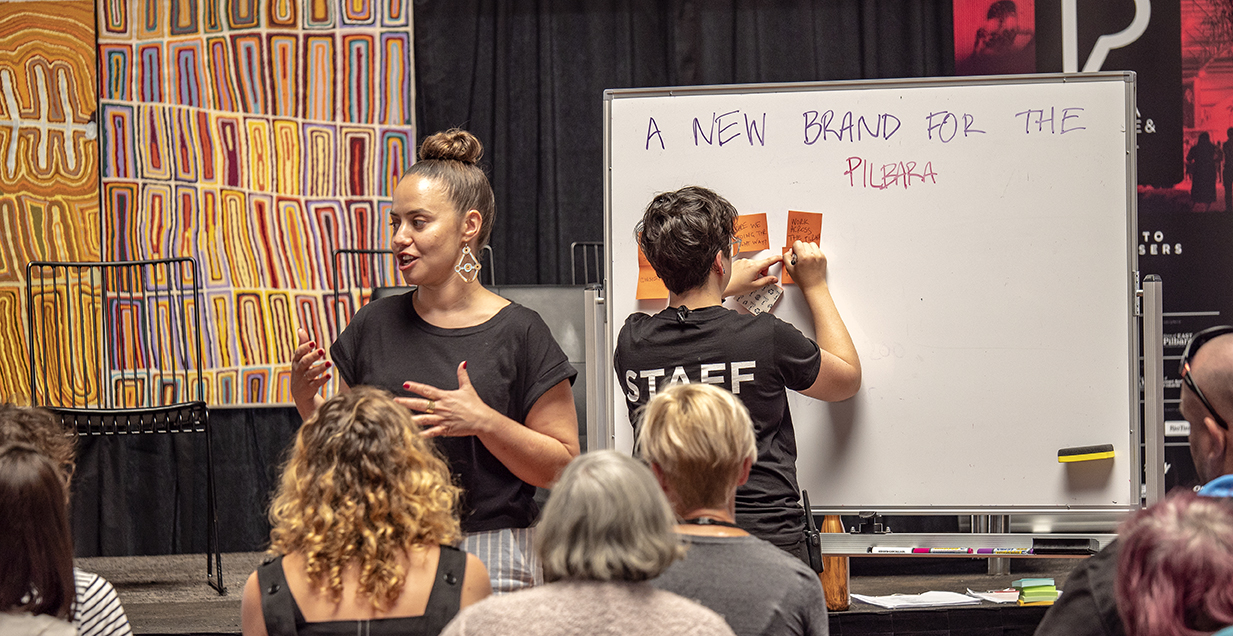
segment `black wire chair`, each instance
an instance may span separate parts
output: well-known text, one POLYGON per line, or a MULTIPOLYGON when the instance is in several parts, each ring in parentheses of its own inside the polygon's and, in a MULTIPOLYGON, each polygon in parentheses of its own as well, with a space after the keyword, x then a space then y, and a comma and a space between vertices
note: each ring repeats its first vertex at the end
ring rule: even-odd
POLYGON ((572 242, 571 247, 571 284, 576 285, 590 285, 604 282, 604 269, 603 252, 604 244, 600 242, 572 242))
POLYGON ((207 528, 207 583, 221 595, 227 594, 222 578, 209 417, 202 374, 203 352, 200 307, 202 302, 195 260, 188 258, 115 262, 30 262, 26 268, 27 287, 29 374, 32 403, 58 415, 68 431, 80 436, 167 433, 205 433, 206 448, 207 528))

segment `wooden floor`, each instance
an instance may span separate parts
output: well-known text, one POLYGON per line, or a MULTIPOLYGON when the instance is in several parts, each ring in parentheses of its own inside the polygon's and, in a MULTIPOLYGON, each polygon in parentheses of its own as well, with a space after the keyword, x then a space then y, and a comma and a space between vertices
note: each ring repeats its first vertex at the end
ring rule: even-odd
MULTIPOLYGON (((264 556, 260 553, 223 554, 223 572, 228 594, 220 597, 206 582, 206 561, 204 555, 78 558, 77 567, 99 574, 115 585, 135 634, 240 634, 240 595, 245 580, 264 556)), ((986 560, 946 558, 898 558, 881 557, 852 559, 851 592, 861 594, 880 595, 941 590, 960 592, 1005 588, 1012 580, 1026 576, 1054 577, 1060 588, 1071 570, 1081 561, 1074 559, 1014 559, 1008 576, 988 576, 986 560)), ((831 635, 838 636, 861 634, 899 634, 919 636, 1006 636, 1031 635, 1044 612, 1043 608, 1023 608, 988 604, 945 610, 888 611, 853 600, 850 611, 831 613, 831 635)))

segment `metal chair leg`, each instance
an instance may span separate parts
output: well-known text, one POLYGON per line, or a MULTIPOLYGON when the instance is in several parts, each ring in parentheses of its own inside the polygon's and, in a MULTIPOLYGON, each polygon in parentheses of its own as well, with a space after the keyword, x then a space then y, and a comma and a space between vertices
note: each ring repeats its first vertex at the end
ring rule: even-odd
POLYGON ((227 591, 223 581, 217 514, 214 478, 214 464, 212 454, 211 430, 207 413, 204 433, 206 438, 207 502, 208 525, 207 532, 207 583, 218 592, 220 596, 226 595, 227 591))

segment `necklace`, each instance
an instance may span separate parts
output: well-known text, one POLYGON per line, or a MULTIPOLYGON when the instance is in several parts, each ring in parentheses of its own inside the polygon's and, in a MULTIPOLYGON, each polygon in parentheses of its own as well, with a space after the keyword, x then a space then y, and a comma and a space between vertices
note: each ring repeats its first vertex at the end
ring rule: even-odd
POLYGON ((725 521, 704 517, 699 517, 691 519, 685 519, 681 522, 685 524, 695 525, 710 526, 710 525, 727 527, 740 529, 737 524, 725 521))

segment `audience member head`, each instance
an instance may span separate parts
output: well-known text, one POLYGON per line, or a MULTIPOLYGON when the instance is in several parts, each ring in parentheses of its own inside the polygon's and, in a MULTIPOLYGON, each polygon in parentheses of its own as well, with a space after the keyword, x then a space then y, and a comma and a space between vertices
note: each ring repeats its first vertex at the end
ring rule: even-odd
POLYGON ((17 443, 0 446, 0 574, 0 611, 25 612, 36 615, 43 614, 69 619, 76 594, 72 560, 73 548, 67 513, 67 493, 62 474, 54 462, 30 444, 17 443))
POLYGON ((1233 507, 1224 499, 1200 496, 1188 490, 1178 490, 1154 506, 1140 511, 1125 524, 1119 535, 1119 557, 1116 587, 1118 609, 1128 636, 1199 636, 1233 623, 1233 507))
POLYGON ((658 393, 643 409, 637 442, 640 456, 651 465, 678 515, 705 508, 723 509, 732 505, 736 488, 747 480, 750 468, 756 457, 756 442, 750 417, 747 409, 732 393, 708 384, 676 384, 658 393))
POLYGON ((586 453, 571 461, 554 487, 542 513, 535 538, 536 548, 541 557, 545 582, 561 580, 643 581, 655 578, 684 553, 684 548, 674 532, 675 521, 669 504, 646 466, 616 451, 605 450, 586 453))
POLYGON ((47 411, 39 408, 24 408, 9 404, 0 404, 0 446, 13 443, 28 444, 53 461, 66 484, 70 482, 75 469, 76 436, 67 433, 60 420, 47 411))
POLYGON ((468 131, 455 128, 428 136, 420 146, 419 160, 404 173, 403 179, 416 176, 432 180, 440 184, 460 216, 471 210, 475 210, 480 214, 482 224, 473 249, 477 250, 488 244, 495 219, 495 198, 488 178, 478 164, 483 155, 483 147, 480 141, 468 131))
POLYGON ((455 544, 461 536, 455 511, 460 490, 452 484, 447 465, 423 437, 408 410, 395 402, 387 392, 360 386, 327 400, 299 430, 271 509, 271 550, 280 554, 299 553, 305 557, 307 576, 314 585, 337 602, 342 598, 344 567, 354 565, 359 570, 359 594, 370 599, 377 610, 385 610, 399 598, 407 577, 398 557, 417 544, 455 544))
POLYGON ((636 229, 639 244, 648 261, 670 291, 677 295, 700 287, 705 283, 719 253, 729 257, 735 255, 730 253, 737 211, 727 200, 707 188, 688 186, 673 192, 660 193, 652 199, 636 229))
POLYGON ((1199 478, 1205 483, 1225 474, 1233 474, 1233 438, 1228 427, 1229 418, 1233 418, 1233 327, 1217 327, 1196 334, 1191 340, 1183 356, 1181 373, 1184 380, 1181 395, 1181 412, 1190 424, 1190 450, 1199 478))

